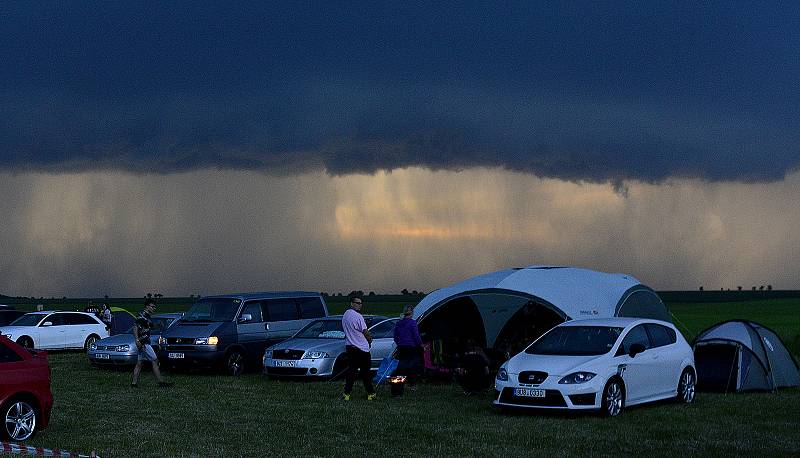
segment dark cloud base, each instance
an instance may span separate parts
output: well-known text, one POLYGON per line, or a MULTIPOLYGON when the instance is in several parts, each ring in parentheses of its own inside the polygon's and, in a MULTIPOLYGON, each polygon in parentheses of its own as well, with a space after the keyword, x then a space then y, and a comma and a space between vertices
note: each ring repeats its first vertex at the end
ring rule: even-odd
POLYGON ((451 170, 478 167, 498 167, 545 177, 619 184, 629 179, 658 182, 674 177, 694 177, 712 181, 777 181, 800 166, 800 92, 796 91, 800 14, 794 3, 765 6, 697 3, 646 5, 593 2, 512 2, 500 8, 480 3, 409 3, 401 5, 344 5, 242 2, 233 7, 202 0, 183 5, 12 3, 0 7, 0 63, 0 170, 59 172, 109 169, 164 174, 211 168, 260 171, 287 174, 324 170, 333 175, 364 173, 415 166, 451 170))

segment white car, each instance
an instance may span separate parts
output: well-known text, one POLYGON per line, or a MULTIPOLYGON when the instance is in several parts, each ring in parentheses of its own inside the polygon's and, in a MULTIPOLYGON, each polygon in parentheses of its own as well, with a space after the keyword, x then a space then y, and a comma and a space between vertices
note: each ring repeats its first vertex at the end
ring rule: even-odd
POLYGON ((26 348, 45 349, 87 349, 98 340, 109 336, 109 332, 105 324, 97 318, 94 314, 81 312, 51 311, 27 313, 8 325, 0 328, 0 333, 13 341, 26 348))
POLYGON ((676 397, 683 403, 694 402, 696 374, 692 349, 672 324, 657 320, 633 318, 610 318, 568 321, 555 327, 501 366, 495 380, 497 395, 494 405, 500 407, 524 407, 550 409, 576 409, 599 410, 607 416, 617 416, 625 406, 676 397))

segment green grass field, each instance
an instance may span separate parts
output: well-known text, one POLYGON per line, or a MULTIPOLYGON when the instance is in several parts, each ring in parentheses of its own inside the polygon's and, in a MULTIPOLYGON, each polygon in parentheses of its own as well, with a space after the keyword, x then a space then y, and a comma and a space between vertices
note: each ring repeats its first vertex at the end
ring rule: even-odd
MULTIPOLYGON (((103 457, 188 456, 388 456, 614 456, 627 455, 672 456, 677 455, 716 456, 746 455, 800 456, 800 389, 789 389, 774 393, 732 394, 699 394, 695 405, 685 406, 670 402, 631 408, 616 419, 603 419, 591 414, 561 415, 539 413, 504 415, 490 408, 491 395, 466 397, 456 385, 428 384, 402 397, 392 398, 384 386, 377 401, 367 402, 360 384, 350 404, 339 400, 342 382, 293 382, 268 380, 255 373, 236 378, 217 375, 167 374, 176 386, 158 389, 150 373, 144 373, 138 389, 129 388, 130 372, 92 369, 83 353, 52 353, 50 357, 55 403, 50 428, 38 434, 29 444, 49 448, 56 447, 84 453, 94 450, 103 457)), ((734 318, 753 319, 778 331, 787 343, 800 334, 800 301, 773 301, 764 303, 698 304, 674 304, 670 307, 687 337, 720 320, 734 318)), ((398 314, 403 303, 366 303, 365 313, 398 314)), ((342 312, 334 303, 330 313, 342 312)))

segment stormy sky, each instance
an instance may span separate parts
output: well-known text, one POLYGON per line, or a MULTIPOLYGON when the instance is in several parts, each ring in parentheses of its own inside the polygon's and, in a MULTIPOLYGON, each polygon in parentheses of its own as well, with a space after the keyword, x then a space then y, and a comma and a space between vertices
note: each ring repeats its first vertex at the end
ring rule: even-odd
POLYGON ((800 194, 800 96, 795 79, 800 72, 800 7, 792 3, 710 2, 553 2, 364 4, 352 2, 6 2, 0 5, 0 205, 5 218, 0 240, 0 295, 187 294, 273 289, 398 291, 403 288, 429 290, 486 271, 529 264, 567 264, 632 274, 656 288, 717 288, 769 284, 781 288, 800 288, 796 205, 800 194))

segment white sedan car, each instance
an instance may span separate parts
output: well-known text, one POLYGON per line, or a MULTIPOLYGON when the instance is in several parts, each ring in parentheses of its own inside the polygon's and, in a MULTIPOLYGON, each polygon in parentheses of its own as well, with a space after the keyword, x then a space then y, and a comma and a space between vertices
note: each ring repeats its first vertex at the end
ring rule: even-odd
POLYGON ((8 325, 0 328, 0 334, 26 348, 45 349, 88 349, 93 343, 102 338, 109 336, 109 332, 105 324, 93 314, 80 312, 52 311, 27 313, 8 325))
POLYGON ((500 407, 523 407, 553 409, 595 409, 609 416, 617 416, 624 407, 647 402, 676 397, 682 402, 690 403, 694 401, 696 376, 692 349, 672 324, 656 320, 633 318, 610 318, 569 321, 554 327, 521 352, 502 365, 498 372, 495 383, 497 395, 494 405, 500 407))

